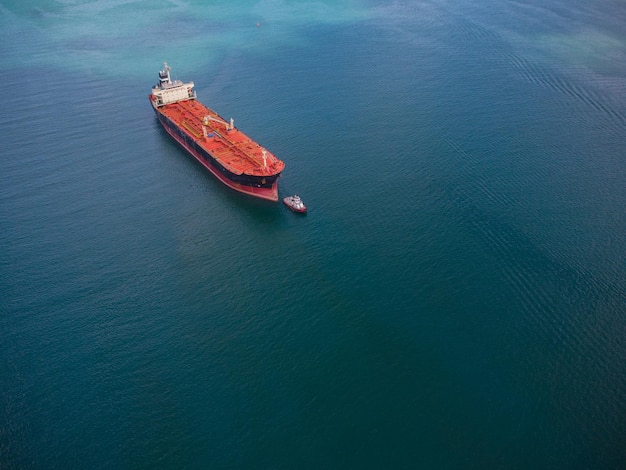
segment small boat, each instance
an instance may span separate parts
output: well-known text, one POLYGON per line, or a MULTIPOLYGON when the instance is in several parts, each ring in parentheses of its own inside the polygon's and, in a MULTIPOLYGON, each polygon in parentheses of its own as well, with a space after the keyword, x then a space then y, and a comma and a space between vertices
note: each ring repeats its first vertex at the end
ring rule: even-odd
POLYGON ((284 197, 283 201, 285 205, 295 212, 304 213, 308 210, 298 195, 293 196, 284 197))

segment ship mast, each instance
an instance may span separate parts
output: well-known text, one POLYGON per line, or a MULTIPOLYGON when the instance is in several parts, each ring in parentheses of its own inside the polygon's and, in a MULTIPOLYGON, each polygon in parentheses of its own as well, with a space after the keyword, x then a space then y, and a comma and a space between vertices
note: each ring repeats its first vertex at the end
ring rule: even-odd
POLYGON ((161 87, 165 84, 170 84, 172 83, 170 75, 170 70, 172 69, 168 66, 167 62, 164 62, 164 69, 159 72, 160 85, 161 87))

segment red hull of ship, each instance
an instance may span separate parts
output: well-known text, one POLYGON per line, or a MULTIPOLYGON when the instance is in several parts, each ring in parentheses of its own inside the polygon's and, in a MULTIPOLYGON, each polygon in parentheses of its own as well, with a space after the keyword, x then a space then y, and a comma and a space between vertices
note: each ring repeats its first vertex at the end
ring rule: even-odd
POLYGON ((164 69, 159 72, 159 82, 153 86, 149 99, 161 124, 168 134, 173 138, 213 175, 225 185, 239 192, 255 197, 272 201, 278 201, 278 179, 286 164, 234 126, 234 120, 226 121, 214 111, 197 101, 193 82, 184 82, 171 79, 170 67, 164 62, 164 69))
POLYGON ((218 172, 199 155, 195 150, 191 148, 165 125, 161 126, 167 131, 169 135, 173 138, 190 154, 202 165, 225 185, 239 192, 255 197, 272 201, 278 201, 278 182, 276 181, 271 188, 262 188, 244 185, 233 181, 218 172))

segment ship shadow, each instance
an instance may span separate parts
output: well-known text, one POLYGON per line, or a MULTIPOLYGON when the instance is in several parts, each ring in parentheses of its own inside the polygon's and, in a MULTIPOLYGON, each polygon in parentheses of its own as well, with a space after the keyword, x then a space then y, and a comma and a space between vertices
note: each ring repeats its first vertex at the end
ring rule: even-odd
POLYGON ((235 211, 246 213, 255 223, 272 226, 280 223, 285 220, 285 213, 283 205, 278 201, 271 201, 251 196, 237 191, 228 187, 221 182, 214 176, 200 163, 192 156, 187 153, 162 127, 155 117, 155 124, 158 129, 158 133, 163 143, 176 152, 180 154, 181 160, 193 167, 198 169, 207 185, 207 190, 210 190, 214 197, 219 197, 219 199, 230 206, 235 211))

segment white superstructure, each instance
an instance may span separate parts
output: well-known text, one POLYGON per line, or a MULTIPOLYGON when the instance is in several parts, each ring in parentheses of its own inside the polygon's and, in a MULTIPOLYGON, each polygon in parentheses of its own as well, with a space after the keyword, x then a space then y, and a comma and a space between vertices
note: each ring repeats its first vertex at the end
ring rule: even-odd
POLYGON ((195 99, 196 95, 193 82, 188 82, 184 83, 179 80, 171 80, 170 73, 170 67, 164 62, 164 70, 159 71, 159 83, 152 88, 152 100, 153 106, 158 107, 184 100, 195 99))

